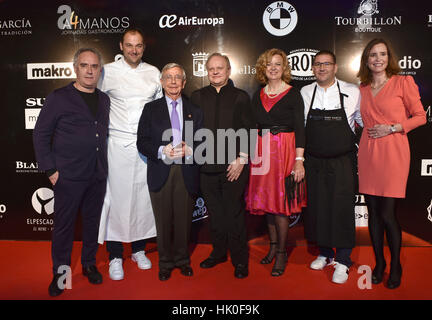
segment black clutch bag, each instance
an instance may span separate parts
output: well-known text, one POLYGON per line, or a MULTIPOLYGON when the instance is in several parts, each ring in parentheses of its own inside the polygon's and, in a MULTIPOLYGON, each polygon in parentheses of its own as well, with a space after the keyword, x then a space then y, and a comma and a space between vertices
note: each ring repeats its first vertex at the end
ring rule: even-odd
POLYGON ((306 197, 306 191, 305 180, 303 179, 299 182, 295 182, 294 176, 295 175, 291 174, 289 176, 285 178, 285 195, 288 202, 289 208, 290 210, 292 205, 294 205, 294 202, 301 203, 306 197))

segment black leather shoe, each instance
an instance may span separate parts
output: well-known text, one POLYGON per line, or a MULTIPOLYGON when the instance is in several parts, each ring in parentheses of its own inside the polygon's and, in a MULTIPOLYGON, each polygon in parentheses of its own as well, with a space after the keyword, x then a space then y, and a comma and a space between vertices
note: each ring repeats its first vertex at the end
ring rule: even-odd
POLYGON ((179 267, 180 269, 181 274, 185 276, 193 276, 193 271, 191 267, 189 266, 191 265, 184 265, 179 267))
POLYGON ((161 281, 165 281, 169 279, 171 275, 171 271, 173 270, 169 269, 161 269, 159 272, 159 280, 161 281))
POLYGON ((390 270, 390 274, 389 278, 387 282, 387 288, 390 289, 395 289, 399 287, 401 283, 402 269, 401 265, 399 263, 399 268, 398 266, 397 270, 390 270))
POLYGON ((247 265, 239 264, 235 266, 235 270, 234 275, 235 277, 240 279, 245 278, 248 276, 248 267, 247 265))
POLYGON ((64 289, 59 288, 58 285, 58 281, 61 276, 61 274, 58 274, 54 275, 53 279, 49 286, 48 291, 50 296, 53 297, 59 296, 62 292, 63 294, 64 289))
POLYGON ((376 266, 373 271, 372 274, 372 279, 371 279, 373 284, 379 284, 383 281, 383 277, 386 266, 385 264, 381 267, 376 266))
POLYGON ((86 276, 91 284, 100 284, 103 282, 101 273, 98 271, 95 265, 91 265, 93 266, 83 267, 82 269, 83 275, 86 276))
POLYGON ((227 261, 227 256, 222 256, 224 257, 218 258, 216 259, 210 256, 210 257, 206 259, 200 263, 200 267, 203 268, 207 269, 208 268, 212 268, 218 264, 222 263, 227 261))

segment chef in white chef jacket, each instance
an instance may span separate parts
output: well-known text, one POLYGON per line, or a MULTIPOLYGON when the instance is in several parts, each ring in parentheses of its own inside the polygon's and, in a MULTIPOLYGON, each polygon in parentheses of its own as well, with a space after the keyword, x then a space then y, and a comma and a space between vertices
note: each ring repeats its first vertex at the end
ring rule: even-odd
POLYGON ((156 237, 156 229, 147 182, 147 159, 139 153, 136 146, 137 132, 137 127, 144 105, 149 102, 162 97, 162 89, 160 83, 160 72, 156 67, 141 61, 145 46, 142 32, 137 29, 129 29, 124 34, 120 43, 120 48, 123 53, 123 57, 116 61, 105 65, 98 86, 102 91, 109 95, 111 101, 108 146, 108 176, 107 189, 101 216, 98 241, 102 244, 106 241, 110 260, 109 275, 112 280, 120 280, 124 278, 123 261, 123 243, 131 243, 132 249, 132 261, 136 262, 140 269, 151 269, 151 264, 144 251, 146 239, 156 237))

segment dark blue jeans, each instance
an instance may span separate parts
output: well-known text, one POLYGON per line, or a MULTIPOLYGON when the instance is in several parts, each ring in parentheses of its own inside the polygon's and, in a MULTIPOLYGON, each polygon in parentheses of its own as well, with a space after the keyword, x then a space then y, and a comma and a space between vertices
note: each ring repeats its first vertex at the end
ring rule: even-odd
POLYGON ((352 262, 350 258, 351 252, 352 252, 352 248, 336 248, 336 256, 333 248, 324 247, 320 247, 319 249, 320 251, 320 255, 332 259, 330 258, 335 258, 335 261, 339 263, 343 264, 349 268, 353 263, 352 262))
MULTIPOLYGON (((107 241, 106 244, 107 250, 109 253, 109 259, 110 261, 115 258, 122 258, 123 260, 123 244, 122 242, 112 241, 107 241)), ((146 240, 144 239, 142 240, 135 241, 131 243, 132 253, 137 253, 135 252, 143 251, 146 245, 146 240)))

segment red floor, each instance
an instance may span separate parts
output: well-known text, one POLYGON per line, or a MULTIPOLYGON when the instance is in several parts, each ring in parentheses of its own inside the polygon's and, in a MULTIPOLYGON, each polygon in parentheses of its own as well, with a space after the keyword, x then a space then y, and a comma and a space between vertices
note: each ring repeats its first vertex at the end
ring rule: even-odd
MULTIPOLYGON (((206 258, 211 250, 211 246, 204 244, 197 245, 193 250, 191 257, 194 276, 189 278, 182 276, 178 269, 173 271, 172 278, 165 282, 158 281, 157 264, 158 255, 154 243, 148 244, 148 256, 153 264, 152 270, 139 270, 129 257, 124 263, 125 279, 121 281, 111 281, 108 276, 107 254, 104 247, 100 248, 97 258, 98 266, 104 277, 104 284, 91 286, 81 273, 80 255, 81 243, 75 241, 72 257, 72 267, 73 273, 72 288, 55 299, 60 300, 138 299, 143 300, 322 300, 385 300, 406 299, 427 300, 432 299, 432 277, 430 271, 430 261, 432 261, 432 246, 414 247, 403 247, 401 255, 403 270, 402 286, 395 290, 386 289, 383 284, 375 285, 370 289, 360 289, 358 283, 365 283, 358 272, 360 265, 373 266, 373 254, 371 246, 358 246, 353 250, 352 259, 355 263, 350 272, 350 277, 347 283, 343 285, 332 284, 331 279, 333 269, 329 267, 323 271, 313 271, 308 268, 308 264, 314 259, 313 248, 303 245, 289 248, 289 260, 284 276, 277 278, 270 276, 271 266, 258 264, 260 260, 266 253, 267 249, 262 240, 250 241, 250 277, 241 280, 233 278, 233 268, 230 262, 219 265, 212 269, 200 269, 199 262, 206 258)), ((50 242, 8 241, 0 241, 0 300, 21 299, 52 299, 48 296, 47 288, 51 280, 50 242)), ((128 245, 125 254, 131 254, 128 245)), ((389 253, 386 247, 387 259, 389 253)))

